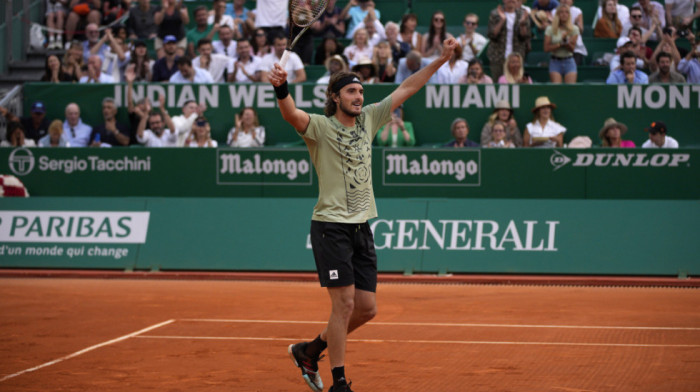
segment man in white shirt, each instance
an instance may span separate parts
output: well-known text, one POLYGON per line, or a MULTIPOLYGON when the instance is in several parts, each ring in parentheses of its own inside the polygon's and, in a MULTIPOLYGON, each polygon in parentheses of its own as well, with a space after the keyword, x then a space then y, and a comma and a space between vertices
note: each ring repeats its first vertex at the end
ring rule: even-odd
POLYGON ((66 106, 65 113, 65 119, 63 126, 63 133, 64 137, 71 147, 87 147, 92 133, 92 128, 90 125, 83 123, 80 114, 80 107, 75 103, 70 103, 66 106))
POLYGON ((215 53, 227 56, 228 57, 234 59, 237 57, 237 42, 233 39, 234 37, 233 31, 228 25, 223 25, 219 30, 219 40, 212 41, 212 46, 215 53))
POLYGON ((114 83, 114 80, 112 76, 102 72, 102 59, 97 55, 91 55, 88 60, 87 66, 88 70, 87 75, 82 76, 79 81, 81 83, 114 83))
POLYGON ((362 23, 358 24, 352 33, 354 37, 354 32, 364 27, 367 31, 369 39, 369 46, 373 47, 377 45, 378 43, 387 39, 385 28, 378 19, 373 16, 373 13, 369 13, 362 23))
POLYGON ((473 13, 470 13, 466 15, 463 23, 466 31, 458 38, 458 42, 462 48, 463 54, 462 59, 468 62, 477 57, 489 41, 482 35, 477 32, 476 31, 479 19, 477 15, 473 13))
POLYGON ((147 147, 177 147, 177 133, 170 117, 165 107, 165 96, 159 96, 160 106, 160 112, 152 112, 142 116, 137 129, 137 142, 147 147), (145 129, 148 121, 149 129, 145 129))
MULTIPOLYGON (((269 71, 273 68, 275 63, 279 63, 287 45, 287 38, 282 35, 277 35, 273 41, 273 51, 262 58, 262 62, 259 69, 261 72, 261 81, 269 83, 268 75, 269 71)), ((300 83, 306 81, 307 77, 303 64, 300 58, 296 53, 292 52, 290 55, 284 70, 288 73, 288 83, 300 83)))
POLYGON ((228 74, 228 82, 245 83, 251 83, 260 81, 260 76, 261 72, 258 71, 262 64, 261 59, 251 54, 251 46, 248 40, 241 38, 237 45, 238 58, 234 62, 233 71, 228 74))
POLYGON ((217 24, 220 28, 225 25, 233 29, 234 27, 234 22, 233 18, 229 15, 225 14, 226 8, 226 0, 215 0, 213 3, 213 10, 209 12, 207 19, 207 25, 213 25, 217 24))
POLYGON ((642 27, 652 31, 651 37, 649 39, 653 41, 657 41, 661 38, 657 36, 655 26, 657 25, 663 29, 666 25, 666 20, 665 9, 663 5, 657 1, 645 0, 639 0, 638 2, 633 4, 633 6, 639 6, 642 10, 643 15, 642 20, 642 27))
POLYGON ((197 51, 201 54, 192 60, 193 68, 198 68, 209 72, 212 78, 214 83, 224 82, 227 76, 227 72, 233 72, 233 59, 221 54, 217 54, 213 53, 212 42, 208 39, 204 38, 199 40, 197 44, 197 51))
POLYGON ((274 36, 280 33, 284 34, 284 28, 287 24, 288 12, 288 0, 258 0, 256 3, 256 7, 254 12, 248 17, 254 19, 255 27, 258 28, 262 28, 267 33, 269 42, 274 36))
POLYGON ((194 67, 193 67, 191 58, 184 56, 176 59, 176 64, 179 70, 173 74, 169 79, 170 83, 213 83, 213 79, 211 75, 208 71, 194 67))
POLYGON ((177 146, 181 147, 185 145, 185 141, 190 133, 193 125, 197 117, 201 116, 206 110, 206 105, 202 104, 197 105, 197 103, 193 100, 188 100, 182 108, 182 114, 171 118, 173 126, 177 135, 177 146))
POLYGON ((700 17, 700 0, 665 0, 665 10, 667 26, 674 26, 678 29, 690 26, 694 19, 700 17), (693 12, 693 5, 697 6, 695 12, 693 12))
POLYGON ((673 138, 667 135, 667 128, 665 123, 657 121, 658 122, 652 122, 650 127, 644 130, 649 133, 649 139, 643 143, 642 148, 679 148, 678 142, 673 138))

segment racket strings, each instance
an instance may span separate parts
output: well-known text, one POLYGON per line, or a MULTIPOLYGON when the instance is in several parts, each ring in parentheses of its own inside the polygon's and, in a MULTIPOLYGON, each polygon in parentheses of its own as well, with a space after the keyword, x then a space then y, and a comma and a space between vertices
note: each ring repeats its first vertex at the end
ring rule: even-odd
POLYGON ((293 23, 300 27, 308 27, 323 13, 327 5, 327 0, 291 0, 289 5, 290 9, 290 15, 293 23))

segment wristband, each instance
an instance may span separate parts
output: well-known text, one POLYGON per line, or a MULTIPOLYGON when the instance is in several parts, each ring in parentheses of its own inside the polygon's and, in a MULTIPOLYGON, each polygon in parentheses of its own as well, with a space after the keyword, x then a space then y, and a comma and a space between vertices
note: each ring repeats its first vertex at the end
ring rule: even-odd
POLYGON ((289 94, 288 89, 288 83, 286 80, 283 84, 277 87, 274 87, 275 92, 278 100, 282 100, 286 98, 289 94))

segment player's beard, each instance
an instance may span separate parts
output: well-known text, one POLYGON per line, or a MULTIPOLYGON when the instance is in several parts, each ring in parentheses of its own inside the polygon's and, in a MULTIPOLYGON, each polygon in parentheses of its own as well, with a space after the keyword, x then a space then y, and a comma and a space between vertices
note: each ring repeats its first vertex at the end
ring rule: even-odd
POLYGON ((356 117, 360 115, 361 113, 361 108, 362 102, 359 100, 352 101, 350 105, 345 105, 343 100, 341 99, 338 104, 338 107, 342 112, 351 117, 356 117), (352 106, 352 104, 357 102, 361 103, 360 104, 360 110, 356 112, 355 110, 354 112, 354 106, 352 106))

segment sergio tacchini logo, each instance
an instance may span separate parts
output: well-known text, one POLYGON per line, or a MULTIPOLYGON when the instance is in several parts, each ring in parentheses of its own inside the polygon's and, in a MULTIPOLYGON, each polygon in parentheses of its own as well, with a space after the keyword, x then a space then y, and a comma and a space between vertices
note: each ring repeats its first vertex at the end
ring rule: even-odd
POLYGON ((22 176, 29 174, 32 170, 35 164, 35 159, 32 152, 29 149, 22 147, 13 150, 10 154, 8 160, 8 165, 10 169, 15 175, 22 176))

